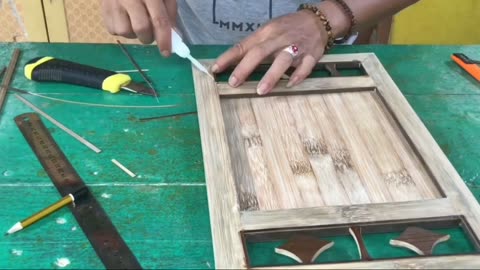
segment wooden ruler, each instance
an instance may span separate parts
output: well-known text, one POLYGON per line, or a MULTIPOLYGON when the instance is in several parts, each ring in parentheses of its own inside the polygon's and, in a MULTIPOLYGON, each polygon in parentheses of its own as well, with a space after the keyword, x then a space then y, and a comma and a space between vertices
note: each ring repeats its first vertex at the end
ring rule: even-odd
MULTIPOLYGON (((87 237, 99 257, 107 269, 141 269, 141 266, 118 232, 101 206, 89 190, 86 195, 72 206, 70 208, 78 223, 87 237)), ((79 189, 87 187, 56 143, 37 114, 33 113, 26 113, 15 117, 15 122, 59 192, 62 197, 79 189)))
POLYGON ((19 49, 15 49, 12 55, 12 56, 11 60, 7 69, 6 68, 5 76, 0 86, 0 113, 1 113, 3 106, 4 101, 11 81, 20 55, 20 51, 19 49))

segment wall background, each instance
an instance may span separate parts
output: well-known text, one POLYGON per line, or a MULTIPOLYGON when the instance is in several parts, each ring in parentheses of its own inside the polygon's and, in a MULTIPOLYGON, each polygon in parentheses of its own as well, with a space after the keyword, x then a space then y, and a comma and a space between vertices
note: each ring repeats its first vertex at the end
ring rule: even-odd
MULTIPOLYGON (((10 42, 15 40, 19 42, 67 42, 90 43, 115 43, 117 38, 124 43, 139 43, 136 41, 110 36, 103 25, 100 9, 100 0, 0 0, 0 42, 10 42), (12 4, 17 8, 18 17, 12 11, 12 4), (22 28, 20 21, 24 23, 22 28)), ((421 0, 416 4, 401 12, 394 17, 390 35, 390 44, 480 44, 480 0, 421 0)))

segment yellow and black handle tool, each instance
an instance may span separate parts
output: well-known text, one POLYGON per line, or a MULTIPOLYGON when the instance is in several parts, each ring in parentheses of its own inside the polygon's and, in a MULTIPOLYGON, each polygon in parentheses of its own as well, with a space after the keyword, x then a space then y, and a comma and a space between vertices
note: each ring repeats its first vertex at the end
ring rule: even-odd
POLYGON ((453 53, 451 57, 455 62, 473 77, 477 80, 480 81, 480 65, 479 67, 480 62, 472 59, 466 56, 465 54, 461 53, 453 53))
POLYGON ((31 60, 24 66, 24 75, 30 80, 41 82, 56 82, 76 85, 103 90, 113 93, 118 93, 121 89, 144 95, 157 96, 154 90, 141 84, 134 83, 129 75, 119 73, 73 62, 46 56, 47 57, 38 57, 31 60))

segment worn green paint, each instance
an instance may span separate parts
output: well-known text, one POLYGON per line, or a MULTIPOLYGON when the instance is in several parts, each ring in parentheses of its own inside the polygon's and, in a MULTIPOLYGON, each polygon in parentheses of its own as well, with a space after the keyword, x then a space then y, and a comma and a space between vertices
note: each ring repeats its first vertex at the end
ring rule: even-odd
MULTIPOLYGON (((207 201, 197 116, 190 115, 147 122, 138 119, 196 110, 195 98, 189 62, 174 56, 167 59, 160 57, 155 46, 127 46, 142 68, 150 69, 148 74, 160 92, 159 102, 149 97, 121 93, 116 95, 80 87, 31 82, 23 78, 21 70, 24 64, 33 57, 49 55, 113 70, 134 69, 117 45, 57 44, 0 44, 0 66, 7 65, 14 48, 19 47, 23 52, 12 86, 53 97, 73 101, 112 105, 154 106, 176 104, 176 108, 109 108, 71 104, 30 96, 25 97, 54 117, 102 149, 102 153, 96 154, 45 120, 55 139, 83 179, 90 186, 125 239, 145 268, 210 268, 214 266, 207 201), (116 158, 139 176, 132 179, 111 163, 110 158, 116 158)), ((378 57, 476 197, 480 201, 480 108, 480 85, 449 60, 452 52, 462 52, 480 60, 480 46, 341 46, 330 53, 375 52, 378 57)), ((16 115, 32 111, 10 93, 0 118, 0 226, 5 231, 14 223, 58 199, 59 195, 12 120, 16 115)), ((67 209, 63 209, 21 233, 0 238, 0 268, 56 268, 56 258, 67 257, 72 263, 64 268, 104 268, 67 209), (66 218, 66 224, 57 224, 56 218, 66 218), (15 250, 23 250, 22 255, 15 255, 15 250)), ((214 58, 225 50, 226 46, 199 46, 193 48, 193 54, 200 58, 214 58)), ((369 246, 372 253, 381 254, 385 243, 381 241, 373 241, 369 246)), ((140 80, 140 76, 135 73, 134 78, 140 80)))

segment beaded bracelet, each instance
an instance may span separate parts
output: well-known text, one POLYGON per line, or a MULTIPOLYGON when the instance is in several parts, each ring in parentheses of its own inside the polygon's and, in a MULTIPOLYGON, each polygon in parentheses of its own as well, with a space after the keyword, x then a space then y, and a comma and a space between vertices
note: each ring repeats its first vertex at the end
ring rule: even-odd
POLYGON ((342 43, 349 39, 352 34, 353 30, 353 28, 356 24, 356 21, 353 13, 349 6, 343 1, 345 0, 331 0, 341 6, 345 13, 350 19, 350 26, 348 31, 346 35, 342 38, 336 40, 336 43, 342 43))
POLYGON ((325 51, 328 51, 334 44, 335 38, 331 27, 328 19, 327 18, 316 6, 308 4, 301 4, 298 8, 297 10, 300 10, 307 9, 311 11, 317 16, 318 16, 324 26, 326 30, 328 35, 328 39, 327 43, 325 47, 325 51))

